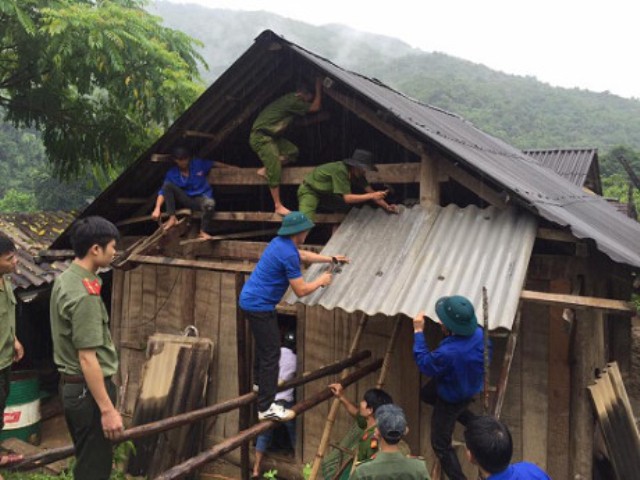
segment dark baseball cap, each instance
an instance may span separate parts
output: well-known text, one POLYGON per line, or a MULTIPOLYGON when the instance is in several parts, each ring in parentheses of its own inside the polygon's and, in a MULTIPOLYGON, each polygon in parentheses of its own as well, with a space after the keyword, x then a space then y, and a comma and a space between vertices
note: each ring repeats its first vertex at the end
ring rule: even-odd
POLYGON ((402 408, 394 404, 386 404, 379 407, 375 413, 375 417, 378 431, 387 443, 393 444, 397 444, 401 439, 404 436, 407 426, 406 418, 402 408))

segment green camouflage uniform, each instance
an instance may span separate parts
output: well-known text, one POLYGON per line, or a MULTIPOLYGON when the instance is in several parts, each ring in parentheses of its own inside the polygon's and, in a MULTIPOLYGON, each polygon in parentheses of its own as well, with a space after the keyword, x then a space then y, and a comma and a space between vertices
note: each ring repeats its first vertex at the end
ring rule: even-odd
POLYGON ((263 109, 254 122, 250 134, 250 146, 259 157, 266 169, 268 185, 272 188, 279 186, 281 179, 281 156, 287 158, 289 162, 296 162, 299 151, 298 147, 291 142, 281 136, 296 116, 302 116, 308 113, 311 104, 307 102, 296 93, 290 93, 276 100, 263 109))
POLYGON ((403 453, 399 452, 388 453, 380 451, 375 454, 375 457, 358 465, 351 476, 351 479, 358 480, 393 480, 397 479, 408 480, 429 480, 430 477, 423 459, 406 457, 403 453))
POLYGON ((16 299, 13 292, 13 288, 9 276, 5 275, 4 277, 0 277, 0 431, 4 426, 3 415, 10 389, 11 368, 15 351, 14 349, 15 339, 15 319, 16 299))
POLYGON ((352 193, 352 188, 363 190, 369 185, 365 177, 350 178, 348 166, 342 161, 338 161, 320 165, 305 177, 297 192, 300 211, 313 221, 317 210, 319 206, 333 211, 342 212, 348 211, 350 207, 343 201, 343 195, 352 193))
POLYGON ((110 379, 118 370, 118 358, 109 329, 109 320, 106 308, 100 295, 101 280, 98 276, 73 262, 69 268, 56 279, 51 295, 50 314, 55 363, 63 377, 61 392, 66 420, 76 451, 76 463, 73 471, 75 480, 107 480, 111 472, 113 457, 112 443, 103 435, 100 410, 86 384, 82 381, 70 383, 64 381, 65 376, 81 377, 82 373, 77 350, 95 350, 105 381, 105 386, 114 406, 116 401, 116 387, 110 379))

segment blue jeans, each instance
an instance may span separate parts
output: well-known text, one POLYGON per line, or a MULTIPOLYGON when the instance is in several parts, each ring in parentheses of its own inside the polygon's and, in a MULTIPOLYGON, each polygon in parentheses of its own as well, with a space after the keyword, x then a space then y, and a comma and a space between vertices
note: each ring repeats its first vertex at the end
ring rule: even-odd
MULTIPOLYGON (((258 436, 256 442, 256 451, 264 453, 269 447, 271 443, 273 436, 273 429, 271 429, 258 436)), ((295 419, 293 419, 283 423, 287 430, 292 448, 295 449, 296 429, 295 419)), ((291 408, 294 404, 294 402, 290 402, 282 401, 282 405, 286 408, 291 408)))

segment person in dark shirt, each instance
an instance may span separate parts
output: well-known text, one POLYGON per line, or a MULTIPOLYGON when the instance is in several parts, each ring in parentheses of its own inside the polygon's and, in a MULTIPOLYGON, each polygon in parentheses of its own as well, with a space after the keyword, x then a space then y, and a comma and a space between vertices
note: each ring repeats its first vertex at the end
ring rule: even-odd
POLYGON ((159 220, 161 216, 161 208, 164 203, 170 219, 162 226, 166 231, 177 223, 176 212, 176 204, 193 210, 202 211, 200 238, 209 239, 210 235, 215 205, 212 188, 208 181, 208 174, 212 167, 233 168, 224 163, 192 157, 191 152, 186 147, 176 147, 171 154, 175 164, 167 172, 161 188, 158 193, 155 207, 151 215, 154 220, 159 220))
POLYGON ((435 350, 429 351, 424 334, 424 312, 419 312, 414 319, 414 358, 421 372, 432 379, 421 390, 421 399, 433 407, 431 426, 431 445, 446 475, 452 480, 466 480, 451 443, 456 420, 465 425, 475 416, 467 409, 474 395, 482 390, 484 379, 484 349, 482 328, 478 326, 473 305, 468 299, 462 296, 441 297, 436 304, 436 311, 442 330, 446 337, 435 350))
POLYGON ((541 469, 533 463, 523 462, 510 465, 513 451, 512 437, 506 425, 495 418, 490 416, 479 416, 470 421, 464 433, 468 460, 479 467, 482 478, 493 480, 550 480, 549 476, 541 469))

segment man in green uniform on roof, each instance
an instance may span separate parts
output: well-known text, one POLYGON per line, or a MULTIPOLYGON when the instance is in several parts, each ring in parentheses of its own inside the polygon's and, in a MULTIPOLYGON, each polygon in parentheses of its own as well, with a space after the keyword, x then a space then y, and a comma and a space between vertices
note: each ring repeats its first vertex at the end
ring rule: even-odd
MULTIPOLYGON (((4 426, 3 415, 10 389, 11 373, 11 367, 12 363, 20 361, 24 354, 24 350, 15 333, 15 318, 16 300, 9 274, 15 272, 17 261, 16 250, 14 242, 4 235, 0 235, 0 432, 4 426)), ((22 459, 22 455, 8 454, 1 454, 0 459, 0 468, 10 465, 22 459)))
POLYGON ((75 255, 74 261, 55 281, 50 300, 50 314, 54 352, 54 360, 61 375, 61 393, 66 421, 75 447, 76 462, 73 469, 74 480, 108 480, 111 474, 113 458, 112 440, 116 439, 123 430, 123 420, 115 406, 117 394, 112 378, 118 369, 118 357, 110 334, 108 313, 100 295, 102 282, 97 273, 98 269, 110 266, 115 254, 115 245, 119 235, 117 228, 104 218, 93 216, 76 221, 71 234, 71 242, 75 255))
POLYGON ((266 177, 274 203, 275 213, 284 216, 291 212, 281 203, 280 194, 281 168, 283 164, 296 162, 299 151, 297 146, 282 136, 295 117, 317 112, 321 109, 322 89, 322 80, 317 78, 315 86, 315 94, 311 93, 305 85, 299 85, 296 91, 285 95, 274 101, 262 110, 254 122, 251 130, 249 143, 254 152, 258 155, 264 167, 258 170, 258 174, 266 177))
POLYGON ((374 191, 367 181, 366 176, 366 171, 378 171, 373 162, 373 156, 371 152, 361 149, 356 149, 351 157, 340 161, 324 164, 317 167, 305 177, 297 192, 299 203, 299 210, 309 218, 313 220, 318 207, 333 211, 343 212, 348 210, 350 205, 372 201, 389 213, 399 213, 397 205, 390 205, 384 199, 389 191, 374 191), (354 189, 364 193, 352 193, 354 189))

